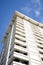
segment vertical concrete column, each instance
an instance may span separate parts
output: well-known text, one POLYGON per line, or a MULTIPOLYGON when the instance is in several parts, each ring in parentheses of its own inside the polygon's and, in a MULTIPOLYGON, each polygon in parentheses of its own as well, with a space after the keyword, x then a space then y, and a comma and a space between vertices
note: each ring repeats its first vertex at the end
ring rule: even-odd
POLYGON ((12 26, 10 37, 9 43, 8 50, 7 56, 6 63, 5 65, 8 65, 9 55, 11 46, 12 38, 14 26, 14 23, 12 26))

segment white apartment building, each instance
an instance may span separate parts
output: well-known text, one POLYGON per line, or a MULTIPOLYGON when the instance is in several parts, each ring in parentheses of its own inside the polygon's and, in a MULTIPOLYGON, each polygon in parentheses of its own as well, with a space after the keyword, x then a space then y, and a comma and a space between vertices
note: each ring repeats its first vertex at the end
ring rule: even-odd
POLYGON ((4 36, 2 42, 3 40, 3 50, 1 54, 0 65, 43 65, 43 24, 40 23, 32 19, 17 11, 16 11, 13 17, 7 30, 4 36))

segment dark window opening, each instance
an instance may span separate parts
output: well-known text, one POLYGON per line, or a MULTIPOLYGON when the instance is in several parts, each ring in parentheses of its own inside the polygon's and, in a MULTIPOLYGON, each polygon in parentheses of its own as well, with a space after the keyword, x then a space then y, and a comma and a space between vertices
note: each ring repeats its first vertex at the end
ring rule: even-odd
POLYGON ((21 41, 26 42, 26 40, 21 40, 21 39, 16 37, 16 39, 21 41))
POLYGON ((43 47, 38 46, 38 48, 43 49, 43 47))
POLYGON ((15 58, 14 61, 22 63, 28 65, 28 61, 20 60, 22 59, 15 58))
POLYGON ((15 58, 14 61, 19 62, 21 61, 17 58, 15 58))
POLYGON ((16 50, 14 51, 22 54, 27 55, 27 53, 24 53, 18 50, 16 50))
POLYGON ((22 61, 22 63, 26 64, 27 65, 28 65, 28 61, 22 61))
POLYGON ((40 54, 43 54, 43 52, 39 51, 40 54))
POLYGON ((43 45, 41 42, 35 41, 38 43, 42 45, 43 45))
POLYGON ((41 58, 42 60, 43 62, 43 58, 41 58))
POLYGON ((22 46, 22 45, 16 43, 16 45, 26 48, 26 46, 22 46))
POLYGON ((27 53, 24 53, 24 55, 27 55, 27 53))
POLYGON ((38 43, 41 44, 43 43, 38 43))
POLYGON ((17 33, 15 34, 25 38, 25 36, 21 35, 23 34, 17 33))
POLYGON ((22 46, 25 48, 26 48, 26 46, 22 46))

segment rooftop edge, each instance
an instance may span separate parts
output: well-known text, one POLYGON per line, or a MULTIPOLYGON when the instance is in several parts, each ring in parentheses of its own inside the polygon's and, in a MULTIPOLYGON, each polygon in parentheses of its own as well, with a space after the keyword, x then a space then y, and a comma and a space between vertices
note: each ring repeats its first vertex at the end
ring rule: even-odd
POLYGON ((30 22, 35 25, 40 27, 43 28, 43 24, 40 23, 27 16, 17 11, 15 11, 15 13, 12 19, 6 32, 2 40, 2 41, 6 38, 8 34, 10 29, 14 22, 13 19, 15 19, 16 16, 22 17, 21 18, 26 20, 30 22))

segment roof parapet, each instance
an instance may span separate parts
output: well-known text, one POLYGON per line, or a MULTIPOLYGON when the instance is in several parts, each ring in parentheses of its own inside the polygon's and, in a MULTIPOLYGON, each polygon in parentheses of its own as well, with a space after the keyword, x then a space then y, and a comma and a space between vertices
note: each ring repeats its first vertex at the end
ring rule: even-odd
POLYGON ((15 11, 15 16, 17 16, 21 17, 21 18, 26 20, 42 28, 43 28, 43 24, 40 23, 29 17, 24 15, 24 14, 21 13, 17 11, 15 11))

